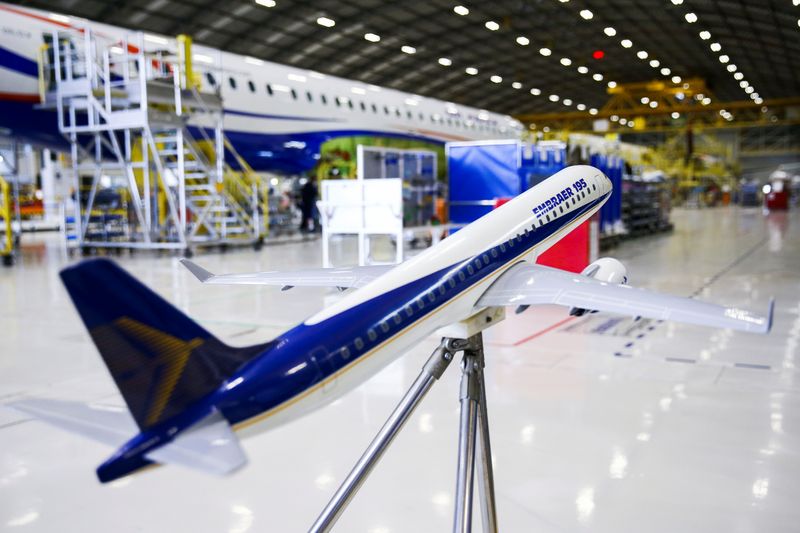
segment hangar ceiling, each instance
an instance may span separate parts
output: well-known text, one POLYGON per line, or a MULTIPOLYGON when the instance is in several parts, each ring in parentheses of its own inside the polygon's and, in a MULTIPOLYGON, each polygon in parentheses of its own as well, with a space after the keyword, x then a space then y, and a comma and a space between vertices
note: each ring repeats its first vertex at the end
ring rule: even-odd
POLYGON ((800 0, 496 0, 492 2, 433 0, 424 1, 332 0, 148 0, 135 2, 122 0, 34 0, 15 3, 131 28, 170 35, 187 32, 199 43, 237 53, 504 113, 516 114, 582 110, 605 104, 609 85, 658 79, 673 84, 673 77, 704 79, 718 102, 800 97, 800 0), (320 16, 334 21, 332 27, 319 24, 320 16), (401 52, 403 45, 415 48, 414 54, 401 52), (467 74, 467 67, 477 69, 477 74, 467 74), (552 101, 550 95, 559 95, 559 102, 552 101))

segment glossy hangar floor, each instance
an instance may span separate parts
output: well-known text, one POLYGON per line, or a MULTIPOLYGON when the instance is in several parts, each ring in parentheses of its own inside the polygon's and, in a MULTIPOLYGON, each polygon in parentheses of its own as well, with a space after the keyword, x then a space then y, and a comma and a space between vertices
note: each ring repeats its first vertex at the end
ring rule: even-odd
MULTIPOLYGON (((774 331, 767 337, 595 314, 574 320, 559 308, 532 309, 497 326, 487 334, 487 377, 501 531, 790 532, 800 523, 800 386, 797 366, 800 335, 800 220, 796 212, 764 215, 758 210, 728 209, 674 212, 675 232, 627 243, 610 253, 627 263, 633 284, 764 311, 771 294, 777 297, 774 331)), ((173 467, 160 468, 104 486, 97 483, 93 469, 113 451, 0 408, 0 531, 156 531, 301 532, 307 529, 416 374, 437 340, 433 337, 343 399, 299 421, 243 442, 251 463, 233 477, 218 479, 173 467)), ((29 395, 120 405, 121 399, 59 283, 56 272, 68 262, 54 236, 28 236, 22 265, 0 271, 0 403, 29 395)), ((459 371, 453 365, 430 394, 338 524, 336 531, 374 533, 447 531, 451 527, 456 451, 459 371)), ((232 288, 199 285, 172 257, 125 256, 121 264, 228 342, 244 345, 269 338, 337 297, 335 293, 310 289, 232 288)), ((319 242, 308 242, 198 257, 209 269, 229 272, 320 265, 319 242)))

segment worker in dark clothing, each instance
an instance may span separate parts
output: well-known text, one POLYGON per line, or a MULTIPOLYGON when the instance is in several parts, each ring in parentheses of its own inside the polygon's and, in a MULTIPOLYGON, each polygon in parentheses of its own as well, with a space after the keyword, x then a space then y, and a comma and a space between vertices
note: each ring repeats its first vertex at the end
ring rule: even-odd
POLYGON ((317 231, 318 226, 316 216, 316 204, 318 193, 315 180, 310 177, 302 187, 300 193, 300 205, 302 216, 300 228, 301 232, 317 231))

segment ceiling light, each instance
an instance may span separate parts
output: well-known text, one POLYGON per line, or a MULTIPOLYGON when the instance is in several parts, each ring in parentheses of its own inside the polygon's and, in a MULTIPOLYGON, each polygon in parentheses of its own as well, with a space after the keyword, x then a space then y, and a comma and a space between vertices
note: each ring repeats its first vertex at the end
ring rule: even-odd
POLYGON ((612 115, 608 118, 613 122, 617 122, 619 119, 618 115, 612 115))
POLYGON ((708 105, 711 103, 711 99, 708 97, 704 97, 701 101, 702 105, 708 105))
POLYGON ((727 68, 728 72, 734 73, 737 69, 737 66, 734 64, 728 64, 726 68, 727 68))
POLYGON ((660 72, 663 76, 667 76, 671 74, 671 70, 669 68, 665 67, 661 69, 660 72))
POLYGON ((443 66, 451 66, 452 64, 452 60, 448 58, 444 57, 442 57, 438 59, 438 63, 443 66))
POLYGON ((588 73, 588 68, 584 66, 579 66, 577 69, 577 70, 580 74, 584 74, 588 73))
POLYGON ((637 52, 637 57, 638 57, 643 60, 647 58, 648 57, 648 53, 645 51, 642 50, 637 52))
POLYGON ((615 28, 611 27, 606 27, 605 29, 604 27, 604 32, 607 36, 612 37, 616 35, 616 31, 615 28))
POLYGON ((759 99, 760 97, 760 95, 756 92, 751 94, 751 98, 755 99, 759 99))
POLYGON ((366 95, 366 89, 365 89, 362 87, 352 87, 351 90, 352 93, 362 95, 366 95))
POLYGON ((596 73, 592 76, 595 81, 599 81, 598 82, 603 80, 603 75, 599 73, 596 73))
POLYGON ((707 40, 711 38, 711 35, 709 31, 701 31, 699 34, 700 38, 703 40, 707 40))
POLYGON ((611 88, 615 88, 617 85, 618 84, 614 81, 609 81, 607 84, 608 87, 611 88))
POLYGON ((572 104, 572 100, 570 99, 565 99, 561 102, 566 106, 571 106, 572 104))
POLYGON ((291 73, 287 75, 287 79, 294 81, 305 83, 307 80, 306 76, 301 75, 293 73, 291 73))
POLYGON ((539 53, 544 56, 549 56, 553 53, 552 52, 549 48, 545 47, 541 48, 540 47, 539 53))
POLYGON ((376 34, 372 33, 366 33, 364 36, 365 40, 372 42, 379 42, 380 40, 380 36, 376 34))
POLYGON ((741 80, 739 85, 740 85, 741 88, 746 88, 749 86, 749 82, 745 80, 741 80))
POLYGON ((499 30, 500 26, 497 22, 490 20, 485 23, 485 27, 490 30, 493 31, 499 30))
POLYGON ((564 66, 568 66, 571 65, 572 61, 568 58, 565 57, 560 59, 560 63, 564 66))
POLYGON ((579 111, 583 111, 586 109, 586 105, 581 103, 578 103, 576 107, 579 111))
POLYGON ((652 68, 656 68, 660 66, 660 64, 659 60, 654 59, 649 62, 649 63, 652 68))
POLYGON ((471 75, 477 75, 478 73, 478 69, 474 67, 467 67, 465 70, 466 74, 471 75))
POLYGON ((593 14, 590 10, 586 9, 580 11, 580 16, 586 20, 589 20, 593 18, 593 14))
POLYGON ((548 99, 552 102, 556 102, 559 100, 559 96, 555 94, 551 94, 548 99))
POLYGON ((698 18, 696 14, 692 12, 688 12, 690 13, 686 13, 684 17, 685 17, 686 21, 690 23, 694 23, 697 22, 698 18))
POLYGON ((408 45, 405 45, 401 47, 401 51, 404 53, 409 54, 415 54, 417 49, 413 47, 408 45))
POLYGON ((657 108, 658 106, 658 102, 656 101, 650 101, 649 103, 649 107, 653 108, 657 108))
POLYGON ((260 66, 264 64, 264 61, 261 60, 256 58, 250 57, 245 57, 245 62, 249 64, 260 66))
POLYGON ((640 102, 644 105, 648 104, 650 100, 649 97, 645 97, 647 96, 640 98, 640 102))
POLYGON ((627 39, 623 39, 620 44, 625 48, 631 48, 633 44, 631 40, 627 39))
POLYGON ((490 81, 491 81, 494 83, 498 84, 502 82, 502 77, 498 75, 493 75, 490 77, 490 81))
POLYGON ((721 45, 717 42, 715 42, 710 44, 710 48, 713 52, 717 52, 721 50, 721 45))
POLYGON ((470 11, 467 7, 460 5, 458 5, 453 8, 454 12, 459 15, 463 16, 468 15, 470 11))
POLYGON ((677 6, 677 5, 681 5, 683 2, 683 0, 671 0, 673 4, 677 6))
POLYGON ((335 26, 335 22, 333 19, 326 17, 322 16, 317 19, 317 24, 318 24, 325 27, 331 27, 335 26))
POLYGON ((671 116, 673 120, 674 119, 678 119, 680 116, 681 115, 677 112, 672 112, 671 116))
POLYGON ((619 123, 622 125, 626 125, 628 121, 624 118, 620 118, 619 123))
POLYGON ((754 92, 754 88, 751 86, 749 86, 744 89, 747 94, 751 94, 754 92))
POLYGON ((724 63, 728 63, 728 62, 730 59, 728 55, 724 55, 719 56, 719 61, 724 64, 724 63))
POLYGON ((262 6, 270 8, 275 7, 276 3, 274 0, 255 0, 255 3, 262 6))
POLYGON ((589 110, 589 114, 592 115, 597 115, 598 111, 596 108, 590 108, 589 110))
POLYGON ((516 41, 519 45, 523 46, 527 46, 530 42, 530 41, 527 37, 523 36, 516 37, 516 41))
MULTIPOLYGON (((753 99, 756 104, 761 105, 763 102, 764 101, 760 98, 755 98, 753 99)), ((798 23, 799 27, 800 25, 800 20, 798 23)))
POLYGON ((530 91, 531 94, 535 96, 537 96, 541 95, 541 90, 537 88, 531 88, 530 91))
POLYGON ((744 76, 743 73, 739 72, 737 72, 734 74, 734 78, 737 80, 739 80, 743 79, 744 76))
POLYGON ((518 82, 513 82, 512 85, 513 88, 516 89, 521 89, 522 87, 522 83, 518 82))
POLYGON ((680 76, 679 76, 676 75, 671 78, 672 83, 677 84, 681 83, 682 80, 680 76))

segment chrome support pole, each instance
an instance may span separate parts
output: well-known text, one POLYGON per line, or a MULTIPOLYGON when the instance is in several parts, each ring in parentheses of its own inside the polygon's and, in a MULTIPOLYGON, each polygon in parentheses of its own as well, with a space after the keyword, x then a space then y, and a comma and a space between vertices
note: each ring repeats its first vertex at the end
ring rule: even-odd
POLYGON ((497 533, 497 519, 485 384, 483 371, 485 364, 481 332, 467 339, 444 338, 428 360, 419 375, 310 529, 311 533, 329 532, 378 462, 388 447, 432 386, 443 374, 456 352, 463 351, 460 399, 461 404, 457 476, 453 532, 458 533, 471 533, 473 500, 476 460, 476 446, 480 444, 480 459, 477 464, 484 533, 497 533))
POLYGON ((472 529, 472 519, 475 453, 480 394, 479 368, 475 351, 472 346, 464 352, 461 365, 462 369, 460 392, 460 423, 458 449, 458 460, 453 529, 454 533, 470 533, 472 529))
POLYGON ((495 492, 490 437, 484 370, 485 364, 483 349, 482 334, 477 333, 477 369, 479 389, 479 398, 478 427, 480 447, 480 460, 477 464, 480 494, 482 506, 483 533, 498 533, 495 492))
POLYGON ((464 340, 444 338, 425 364, 419 375, 347 477, 309 530, 313 533, 329 532, 398 433, 434 383, 439 379, 452 360, 454 353, 464 348, 464 340))

